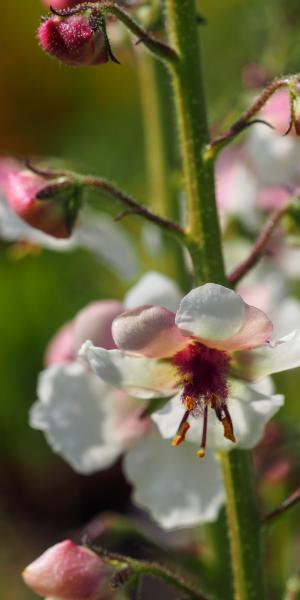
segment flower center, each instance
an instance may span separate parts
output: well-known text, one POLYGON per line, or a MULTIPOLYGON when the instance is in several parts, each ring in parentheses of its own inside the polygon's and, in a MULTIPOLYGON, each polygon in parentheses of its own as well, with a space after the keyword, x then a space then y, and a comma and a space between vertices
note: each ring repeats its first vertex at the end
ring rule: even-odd
POLYGON ((195 417, 203 414, 203 424, 201 445, 197 455, 202 458, 205 454, 207 431, 208 409, 209 405, 214 410, 218 420, 222 423, 225 437, 235 443, 232 421, 228 410, 227 403, 229 388, 227 381, 230 363, 230 358, 226 352, 207 347, 199 342, 190 344, 185 348, 174 355, 172 362, 178 372, 183 389, 182 394, 182 400, 185 410, 184 414, 172 443, 175 447, 183 442, 190 427, 188 420, 191 415, 195 417))

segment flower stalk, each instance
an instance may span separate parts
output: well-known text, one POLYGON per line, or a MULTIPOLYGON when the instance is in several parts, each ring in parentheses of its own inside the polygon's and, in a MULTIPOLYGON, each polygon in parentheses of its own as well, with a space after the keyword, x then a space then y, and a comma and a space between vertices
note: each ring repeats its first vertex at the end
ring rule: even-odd
POLYGON ((197 14, 194 0, 166 0, 166 7, 167 27, 171 44, 177 51, 179 60, 169 65, 171 70, 176 105, 188 211, 188 223, 189 241, 188 246, 193 259, 197 283, 203 283, 214 280, 222 284, 226 282, 223 262, 218 218, 215 201, 213 166, 212 162, 205 162, 204 155, 205 149, 209 143, 209 136, 203 85, 201 75, 200 50, 198 40, 197 14))
POLYGON ((117 569, 113 584, 115 588, 121 587, 125 583, 131 583, 132 578, 136 583, 141 577, 148 576, 160 579, 174 588, 184 594, 185 598, 189 598, 192 600, 210 600, 202 594, 194 583, 190 581, 184 576, 155 562, 151 562, 143 560, 136 560, 118 553, 110 552, 93 545, 87 545, 92 550, 108 564, 117 569))
MULTIPOLYGON (((208 160, 205 152, 210 143, 209 136, 200 60, 199 38, 196 22, 196 4, 194 0, 166 0, 167 26, 171 43, 179 55, 179 61, 171 66, 176 105, 188 211, 188 230, 190 238, 189 249, 192 257, 197 284, 212 281, 226 285, 219 224, 216 205, 214 185, 213 160, 208 160)), ((227 454, 222 454, 220 459, 226 492, 226 504, 231 550, 231 555, 235 594, 235 600, 261 600, 265 597, 264 586, 260 523, 249 453, 235 450, 227 454)))

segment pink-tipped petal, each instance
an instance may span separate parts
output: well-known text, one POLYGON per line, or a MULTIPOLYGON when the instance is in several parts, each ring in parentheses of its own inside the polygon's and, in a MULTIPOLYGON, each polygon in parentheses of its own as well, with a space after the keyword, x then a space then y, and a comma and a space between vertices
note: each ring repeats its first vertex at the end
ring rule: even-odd
POLYGON ((77 352, 83 343, 89 338, 95 346, 99 346, 108 349, 112 349, 116 347, 111 332, 112 323, 115 318, 123 312, 124 308, 122 304, 116 301, 100 301, 91 303, 88 305, 78 313, 74 321, 74 345, 77 352))
POLYGON ((127 311, 115 319, 112 326, 112 332, 113 338, 117 346, 123 351, 144 356, 150 358, 163 358, 170 357, 189 343, 189 339, 181 333, 175 324, 175 314, 167 309, 160 306, 145 305, 140 307, 127 311))
POLYGON ((47 348, 44 360, 45 365, 49 366, 52 364, 67 363, 73 360, 75 356, 74 336, 73 325, 72 323, 67 323, 61 328, 57 332, 50 342, 47 348))
POLYGON ((254 381, 271 374, 292 369, 300 366, 300 330, 295 330, 290 333, 279 340, 275 343, 247 352, 247 351, 237 354, 235 368, 236 373, 240 376, 251 381, 254 381))
POLYGON ((220 350, 224 350, 229 352, 256 348, 264 345, 271 340, 273 331, 273 326, 271 322, 261 310, 255 307, 246 305, 245 316, 244 322, 239 332, 225 340, 218 340, 213 344, 210 340, 203 342, 220 350))

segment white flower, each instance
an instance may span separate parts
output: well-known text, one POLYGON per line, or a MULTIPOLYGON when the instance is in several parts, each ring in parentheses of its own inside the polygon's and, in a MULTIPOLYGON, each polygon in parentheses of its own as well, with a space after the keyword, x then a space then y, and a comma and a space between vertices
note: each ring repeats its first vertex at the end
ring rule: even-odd
MULTIPOLYGON (((208 284, 195 289, 182 299, 176 314, 158 306, 145 306, 128 311, 116 318, 113 324, 113 337, 121 350, 107 350, 95 347, 89 342, 85 343, 80 353, 102 380, 142 398, 160 395, 172 397, 162 408, 151 415, 158 429, 153 429, 128 449, 124 463, 128 478, 134 485, 134 500, 147 509, 162 526, 169 528, 184 527, 215 519, 224 500, 220 472, 213 450, 227 451, 234 447, 233 440, 241 448, 250 448, 258 443, 267 422, 283 404, 283 397, 274 393, 269 379, 263 379, 258 384, 239 382, 234 377, 240 372, 245 379, 255 379, 280 369, 278 364, 268 365, 268 352, 273 350, 269 343, 273 327, 262 311, 245 304, 235 292, 214 284, 208 284), (193 457, 198 449, 198 456, 204 455, 207 446, 205 460, 199 462, 193 457), (178 446, 185 438, 188 443, 175 450, 170 443, 178 446), (262 372, 256 374, 260 363, 262 372)), ((300 363, 300 340, 294 345, 286 342, 285 350, 289 353, 289 359, 282 363, 282 370, 300 363)))

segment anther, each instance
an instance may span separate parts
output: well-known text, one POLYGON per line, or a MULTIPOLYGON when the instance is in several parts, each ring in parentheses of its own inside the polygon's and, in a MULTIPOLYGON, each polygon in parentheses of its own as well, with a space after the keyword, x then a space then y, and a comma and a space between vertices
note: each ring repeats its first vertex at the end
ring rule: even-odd
POLYGON ((191 396, 190 395, 186 395, 184 398, 184 405, 185 407, 188 411, 192 411, 195 407, 196 403, 195 399, 191 396))
POLYGON ((190 427, 189 423, 187 421, 190 414, 190 411, 186 410, 184 414, 177 431, 176 435, 173 439, 171 443, 172 443, 172 446, 176 447, 180 445, 185 439, 187 433, 190 427))
POLYGON ((234 443, 236 442, 236 440, 233 429, 233 425, 232 420, 230 414, 226 405, 223 406, 224 415, 226 415, 222 418, 221 422, 223 426, 224 432, 224 437, 234 443))
POLYGON ((224 432, 224 437, 234 443, 236 442, 236 439, 234 435, 233 428, 231 420, 227 416, 223 418, 221 422, 223 426, 224 432))
POLYGON ((177 435, 173 438, 172 442, 172 446, 176 447, 180 445, 185 439, 187 433, 190 427, 189 423, 188 422, 184 422, 179 428, 177 435))

